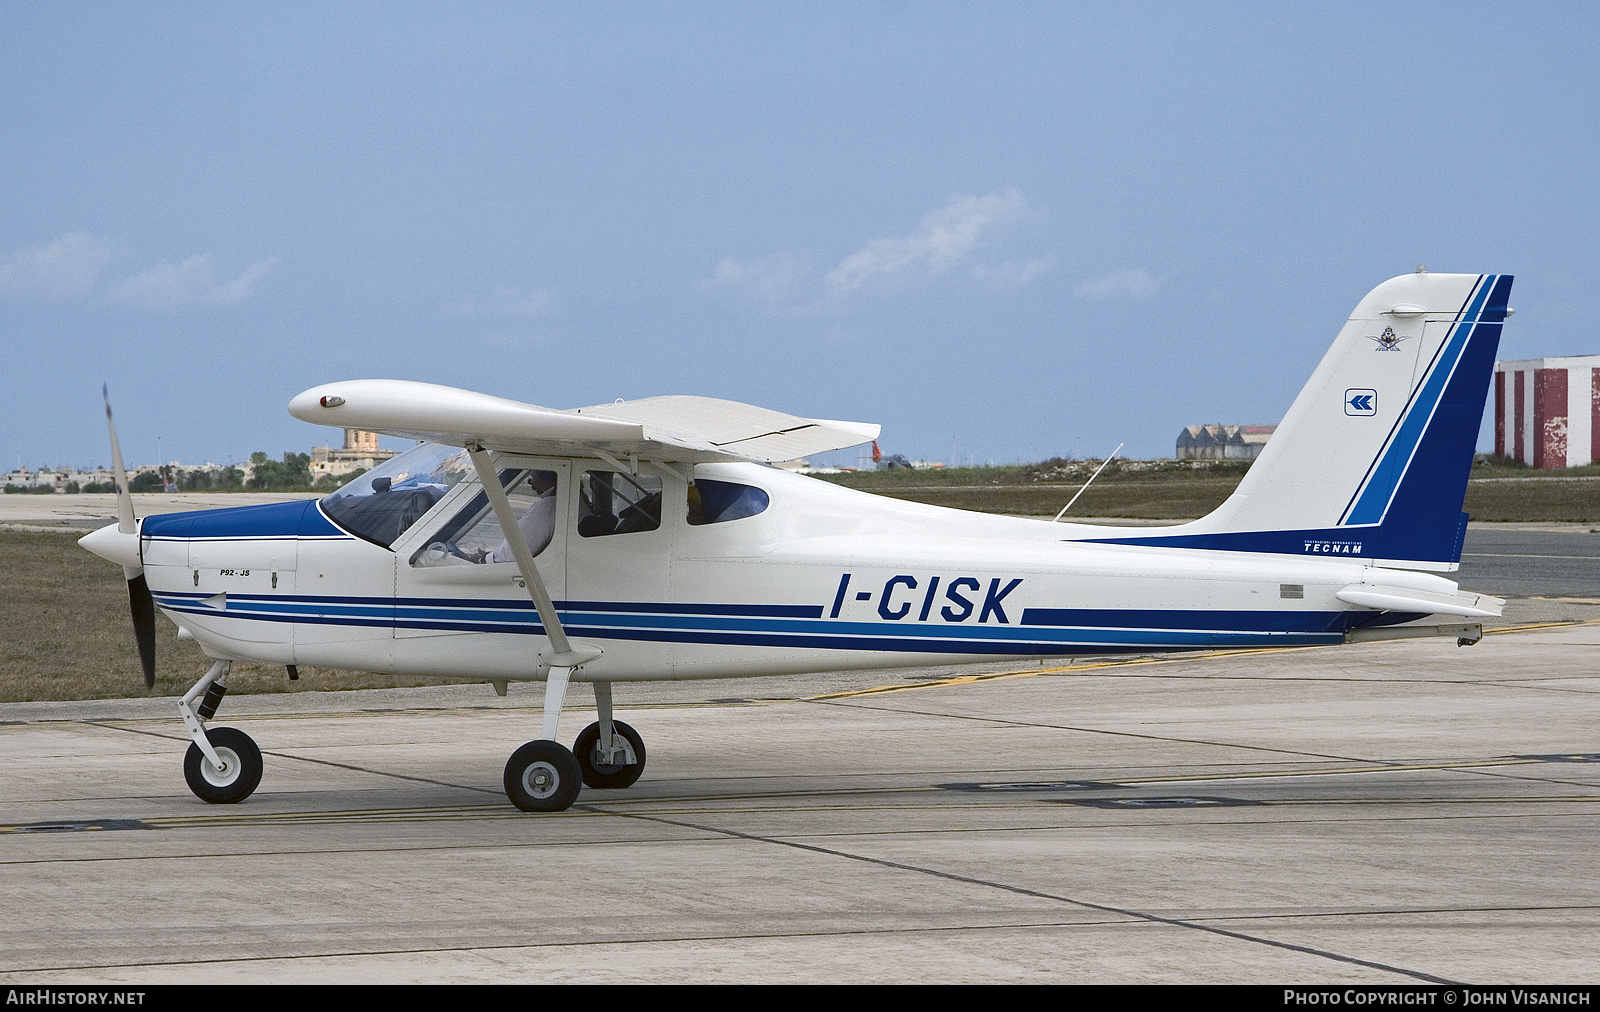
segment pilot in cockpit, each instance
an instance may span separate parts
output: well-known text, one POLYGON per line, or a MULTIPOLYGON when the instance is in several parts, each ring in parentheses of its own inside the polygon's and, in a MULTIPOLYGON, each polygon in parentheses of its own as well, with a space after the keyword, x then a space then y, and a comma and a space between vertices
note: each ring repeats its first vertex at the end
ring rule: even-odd
MULTIPOLYGON (((548 545, 553 535, 555 515, 555 499, 556 475, 554 471, 536 470, 529 473, 526 481, 538 498, 518 517, 518 526, 532 556, 538 556, 548 545)), ((469 560, 476 563, 498 563, 515 561, 508 541, 503 540, 494 550, 481 549, 465 554, 469 560)))
MULTIPOLYGON (((411 565, 420 567, 453 566, 514 562, 514 556, 493 512, 488 507, 485 495, 480 492, 464 511, 438 531, 431 542, 413 557, 411 565)), ((505 490, 517 515, 518 527, 532 555, 537 556, 547 548, 552 539, 555 525, 557 473, 549 470, 534 470, 505 490)))

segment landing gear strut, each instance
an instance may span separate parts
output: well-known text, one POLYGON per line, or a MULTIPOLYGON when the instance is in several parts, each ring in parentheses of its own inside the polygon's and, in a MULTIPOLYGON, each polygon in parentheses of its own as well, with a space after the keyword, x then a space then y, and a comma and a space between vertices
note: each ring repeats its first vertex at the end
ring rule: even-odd
POLYGON ((192 740, 184 761, 185 780, 192 792, 203 801, 214 804, 230 804, 242 801, 253 793, 259 785, 264 766, 261 753, 255 742, 245 733, 233 728, 208 729, 205 722, 213 717, 227 691, 225 681, 231 662, 219 659, 179 702, 179 711, 192 740))

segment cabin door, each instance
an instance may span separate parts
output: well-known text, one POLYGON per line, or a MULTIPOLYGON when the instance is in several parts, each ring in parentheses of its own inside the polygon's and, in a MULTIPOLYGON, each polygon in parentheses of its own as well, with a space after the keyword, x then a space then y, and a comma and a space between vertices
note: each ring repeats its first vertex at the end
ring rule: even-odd
MULTIPOLYGON (((475 479, 458 484, 427 518, 395 544, 395 670, 477 678, 528 678, 537 670, 537 655, 546 644, 538 616, 485 491, 475 479)), ((551 597, 559 603, 566 595, 568 530, 573 494, 567 460, 497 454, 494 459, 524 538, 535 553, 534 563, 551 597)))

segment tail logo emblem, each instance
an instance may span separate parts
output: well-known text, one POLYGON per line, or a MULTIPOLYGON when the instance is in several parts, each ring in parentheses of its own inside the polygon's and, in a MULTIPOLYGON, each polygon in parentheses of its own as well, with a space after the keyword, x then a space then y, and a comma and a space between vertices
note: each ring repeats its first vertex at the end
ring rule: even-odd
POLYGON ((1378 351, 1399 351, 1401 342, 1411 338, 1396 335, 1392 327, 1386 327, 1381 335, 1374 337, 1370 336, 1366 339, 1372 340, 1376 343, 1378 351))
POLYGON ((1345 414, 1353 416, 1372 416, 1376 414, 1377 391, 1372 389, 1354 388, 1345 390, 1345 414))

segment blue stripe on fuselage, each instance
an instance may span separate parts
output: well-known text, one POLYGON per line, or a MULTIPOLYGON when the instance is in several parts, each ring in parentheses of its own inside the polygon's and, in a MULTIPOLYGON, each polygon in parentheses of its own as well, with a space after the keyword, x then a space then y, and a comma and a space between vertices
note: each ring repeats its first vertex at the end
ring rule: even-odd
MULTIPOLYGON (((1275 611, 1064 609, 1026 609, 1020 625, 843 622, 819 619, 814 606, 557 602, 569 635, 614 639, 831 649, 945 653, 1022 654, 1117 649, 1182 649, 1222 645, 1303 645, 1338 642, 1346 629, 1380 619, 1379 613, 1346 611, 1275 611)), ((184 592, 156 594, 158 603, 169 611, 261 621, 391 628, 416 632, 494 632, 538 635, 544 632, 530 601, 522 600, 466 601, 442 599, 329 598, 249 595, 229 596, 223 611, 200 602, 213 595, 184 592)))

